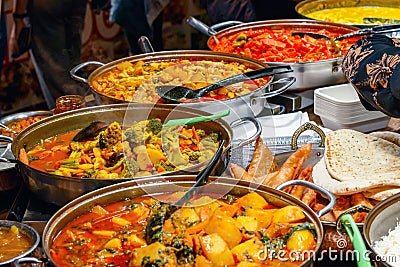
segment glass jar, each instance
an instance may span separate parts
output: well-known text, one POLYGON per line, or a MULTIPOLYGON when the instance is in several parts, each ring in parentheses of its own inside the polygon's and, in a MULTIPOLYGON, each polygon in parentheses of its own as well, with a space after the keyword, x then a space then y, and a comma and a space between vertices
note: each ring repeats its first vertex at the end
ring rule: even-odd
POLYGON ((58 114, 64 112, 77 109, 86 107, 86 104, 85 97, 80 95, 63 95, 65 96, 58 97, 56 100, 56 106, 53 112, 54 114, 58 114))

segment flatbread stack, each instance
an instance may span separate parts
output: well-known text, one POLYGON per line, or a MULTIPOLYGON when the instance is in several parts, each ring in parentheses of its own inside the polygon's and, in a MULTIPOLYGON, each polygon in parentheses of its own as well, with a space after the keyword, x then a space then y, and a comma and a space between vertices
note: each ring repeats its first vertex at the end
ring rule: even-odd
POLYGON ((314 183, 324 188, 337 195, 350 195, 355 193, 362 192, 366 197, 378 200, 382 200, 400 191, 400 134, 392 132, 377 132, 369 134, 365 134, 351 129, 342 129, 329 133, 326 137, 324 158, 314 166, 312 176, 314 183))

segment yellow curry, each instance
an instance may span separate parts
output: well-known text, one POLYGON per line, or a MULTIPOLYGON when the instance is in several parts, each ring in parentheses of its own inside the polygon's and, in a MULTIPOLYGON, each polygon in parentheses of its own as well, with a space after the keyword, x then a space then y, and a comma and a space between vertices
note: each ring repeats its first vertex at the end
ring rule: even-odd
MULTIPOLYGON (((115 67, 95 78, 91 86, 95 91, 108 97, 124 101, 128 101, 143 103, 158 103, 163 101, 156 92, 155 87, 161 85, 182 85, 194 89, 198 89, 231 76, 253 70, 246 66, 237 62, 231 62, 204 60, 193 61, 187 60, 176 60, 174 61, 159 61, 149 62, 139 61, 135 62, 125 61, 120 63, 115 67)), ((206 94, 201 100, 205 101, 226 99, 235 97, 249 93, 265 85, 272 78, 266 77, 252 81, 252 80, 232 85, 215 90, 206 94)))
POLYGON ((304 15, 310 18, 323 21, 339 23, 350 24, 380 24, 386 20, 400 20, 400 8, 392 7, 366 6, 360 6, 356 7, 346 7, 330 8, 316 11, 305 14, 304 15), (384 20, 370 20, 367 18, 381 18, 384 20))
POLYGON ((145 196, 124 200, 104 205, 97 205, 89 212, 78 217, 64 226, 60 233, 53 240, 50 252, 53 261, 59 266, 109 266, 132 267, 200 267, 223 266, 253 267, 297 267, 309 258, 317 247, 317 234, 315 226, 311 223, 300 207, 292 205, 277 207, 268 202, 259 194, 252 192, 240 197, 229 195, 215 201, 209 196, 198 196, 185 206, 180 208, 168 216, 168 205, 163 201, 168 200, 173 202, 180 198, 183 192, 157 195, 160 200, 145 196))

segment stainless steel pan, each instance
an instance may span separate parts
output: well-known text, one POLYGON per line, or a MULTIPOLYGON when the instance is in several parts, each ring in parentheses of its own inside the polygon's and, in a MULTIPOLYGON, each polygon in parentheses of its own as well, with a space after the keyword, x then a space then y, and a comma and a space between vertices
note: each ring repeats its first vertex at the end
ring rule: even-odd
MULTIPOLYGON (((148 194, 155 194, 182 191, 183 188, 192 186, 195 181, 196 176, 168 176, 161 180, 158 178, 147 179, 143 180, 139 183, 132 181, 106 187, 84 195, 67 204, 54 214, 45 227, 42 238, 42 246, 47 257, 52 261, 50 250, 55 236, 69 222, 79 216, 90 211, 93 206, 98 204, 103 205, 112 203, 127 198, 133 198, 148 194)), ((315 212, 299 200, 281 191, 262 185, 257 188, 253 188, 249 182, 235 179, 220 177, 210 177, 210 183, 199 193, 205 194, 209 194, 222 196, 228 193, 233 195, 240 196, 252 191, 257 192, 266 199, 268 203, 281 207, 288 205, 295 205, 300 207, 306 215, 307 219, 313 224, 316 230, 317 238, 317 243, 314 252, 317 252, 320 247, 323 240, 323 228, 318 216, 315 212)), ((312 256, 300 266, 312 266, 312 256)))
MULTIPOLYGON (((252 30, 271 29, 286 29, 303 31, 312 30, 319 30, 324 29, 342 33, 346 33, 358 30, 358 28, 353 26, 305 19, 289 19, 275 20, 259 21, 247 23, 232 22, 226 22, 209 27, 191 16, 187 22, 200 31, 210 36, 207 43, 209 48, 212 50, 216 42, 222 38, 235 34, 241 31, 252 29, 252 30), (230 25, 230 27, 220 30, 220 29, 230 25)), ((300 63, 264 62, 271 66, 282 64, 289 64, 293 70, 292 76, 296 78, 296 82, 288 90, 302 90, 321 87, 343 83, 347 81, 341 70, 341 63, 344 57, 338 57, 328 60, 300 63)), ((279 74, 275 76, 278 79, 288 76, 285 74, 279 74)))
MULTIPOLYGON (((43 140, 71 131, 84 128, 93 121, 100 120, 110 123, 116 121, 124 124, 128 124, 134 121, 144 120, 150 117, 155 117, 167 119, 172 119, 194 117, 201 115, 209 115, 209 113, 184 107, 162 107, 150 105, 130 104, 115 104, 81 109, 55 115, 42 120, 34 125, 28 127, 22 131, 12 140, 11 150, 15 158, 18 159, 20 149, 23 148, 29 149, 38 144, 43 140)), ((104 179, 80 179, 55 175, 39 171, 30 167, 17 160, 19 170, 30 191, 45 201, 59 205, 63 205, 68 202, 83 194, 98 188, 124 181, 128 179, 140 179, 138 178, 104 179)), ((240 146, 243 146, 255 140, 261 134, 261 125, 257 120, 252 118, 243 118, 235 122, 230 125, 221 119, 196 124, 197 128, 206 130, 206 132, 220 132, 227 145, 227 148, 220 161, 214 175, 220 175, 226 168, 230 158, 230 149, 240 146), (253 124, 256 129, 254 134, 245 140, 238 143, 234 142, 234 139, 232 127, 237 127, 239 131, 245 122, 249 122, 253 124)), ((197 173, 205 163, 202 163, 187 169, 180 171, 172 172, 172 174, 187 173, 197 173)), ((10 138, 0 138, 0 141, 10 141, 10 138)))
MULTIPOLYGON (((180 60, 186 59, 189 60, 205 60, 231 62, 237 62, 253 69, 259 69, 267 66, 259 61, 245 57, 218 52, 189 50, 183 50, 179 51, 170 51, 150 53, 123 58, 106 64, 95 61, 91 61, 85 62, 73 68, 70 72, 72 78, 83 83, 87 83, 90 87, 98 103, 101 104, 124 103, 128 102, 108 96, 96 91, 92 86, 95 79, 114 68, 120 63, 125 61, 134 62, 140 61, 149 62, 156 62, 180 60), (100 66, 91 73, 87 79, 78 75, 79 70, 91 65, 95 65, 100 66)), ((284 92, 294 83, 295 79, 289 75, 278 81, 274 76, 272 80, 264 86, 257 89, 247 94, 233 98, 223 100, 192 103, 168 104, 163 104, 166 106, 176 106, 178 105, 201 110, 212 113, 220 112, 229 108, 231 109, 231 114, 225 118, 229 123, 242 117, 253 116, 257 116, 263 111, 266 104, 266 99, 284 92)))

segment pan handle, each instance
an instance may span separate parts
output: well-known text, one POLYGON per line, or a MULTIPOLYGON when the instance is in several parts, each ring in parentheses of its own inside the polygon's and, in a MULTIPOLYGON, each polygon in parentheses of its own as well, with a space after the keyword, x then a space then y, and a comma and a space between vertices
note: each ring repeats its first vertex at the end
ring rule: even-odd
POLYGON ((247 145, 253 142, 261 135, 262 129, 261 123, 255 118, 251 117, 245 117, 234 121, 229 125, 233 128, 242 124, 248 122, 252 123, 255 127, 256 128, 256 132, 250 137, 236 144, 232 144, 231 142, 229 149, 233 149, 247 145))
POLYGON ((11 143, 13 142, 13 138, 8 136, 2 135, 0 135, 0 142, 4 142, 11 143))
POLYGON ((41 260, 34 257, 22 257, 24 258, 15 259, 17 260, 13 261, 13 265, 16 267, 20 267, 21 265, 19 264, 34 263, 46 263, 46 261, 41 260))
POLYGON ((329 203, 322 209, 320 211, 316 212, 317 216, 320 217, 332 210, 336 202, 336 199, 334 195, 325 189, 313 183, 307 181, 301 180, 290 180, 276 187, 278 188, 275 189, 282 191, 286 188, 293 185, 300 185, 305 186, 317 191, 325 196, 329 199, 329 203))
POLYGON ((312 130, 314 131, 320 136, 321 140, 319 147, 324 147, 325 145, 325 138, 326 138, 325 134, 321 128, 316 125, 309 122, 306 122, 297 129, 295 131, 292 136, 291 142, 292 150, 296 150, 298 147, 298 142, 297 142, 300 135, 302 133, 307 130, 312 130))
POLYGON ((209 27, 209 32, 215 34, 219 32, 219 31, 232 26, 244 24, 244 22, 238 21, 227 21, 223 22, 213 25, 209 27))
POLYGON ((257 98, 268 98, 284 93, 296 80, 296 78, 294 77, 285 77, 287 78, 282 78, 278 80, 271 83, 270 83, 269 87, 271 88, 271 86, 273 87, 276 85, 281 86, 280 88, 276 89, 270 90, 266 93, 261 94, 263 95, 257 96, 257 98))
POLYGON ((140 36, 138 40, 138 45, 141 52, 146 54, 149 53, 154 53, 154 49, 149 39, 145 36, 140 36))
POLYGON ((243 24, 243 22, 239 21, 227 21, 216 24, 212 26, 207 25, 201 21, 191 16, 186 20, 189 25, 198 30, 202 33, 210 37, 216 34, 221 30, 228 27, 243 24))
POLYGON ((90 61, 79 64, 72 69, 70 71, 70 76, 75 80, 84 83, 88 83, 88 79, 81 77, 77 75, 77 72, 83 68, 90 65, 96 65, 103 66, 106 64, 96 61, 90 61))

